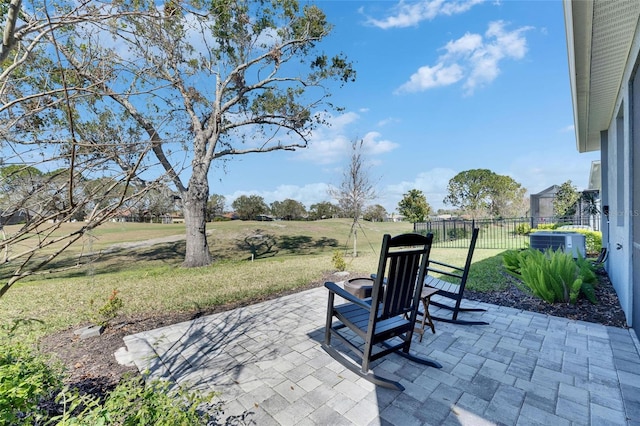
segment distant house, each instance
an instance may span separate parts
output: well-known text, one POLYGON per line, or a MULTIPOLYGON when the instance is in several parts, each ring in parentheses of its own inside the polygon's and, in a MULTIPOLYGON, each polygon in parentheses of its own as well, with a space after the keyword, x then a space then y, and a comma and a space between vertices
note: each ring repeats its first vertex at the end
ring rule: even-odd
POLYGON ((222 217, 229 220, 238 220, 239 218, 238 214, 235 212, 229 212, 222 214, 222 217))
MULTIPOLYGON (((530 195, 530 209, 533 228, 544 223, 555 223, 560 221, 555 216, 553 203, 560 187, 557 185, 553 185, 538 193, 530 195)), ((599 190, 595 189, 588 189, 581 192, 582 197, 578 202, 576 209, 576 214, 571 218, 562 220, 575 225, 585 226, 589 226, 593 229, 600 230, 600 223, 594 223, 595 218, 599 218, 599 215, 590 215, 587 211, 585 198, 589 197, 593 198, 597 205, 599 205, 599 190)))
POLYGON ((111 218, 111 222, 138 222, 140 219, 138 213, 132 209, 128 208, 119 208, 111 218))
POLYGON ((9 212, 2 212, 0 215, 0 227, 7 225, 11 225, 26 222, 29 218, 29 212, 25 209, 20 209, 9 212))
POLYGON ((185 219, 184 218, 181 214, 175 213, 169 215, 171 219, 171 222, 169 223, 185 223, 185 219))
POLYGON ((578 0, 563 0, 569 64, 569 71, 576 135, 576 147, 579 152, 600 151, 600 163, 591 167, 594 174, 599 172, 600 179, 593 175, 589 181, 599 182, 602 210, 601 227, 603 234, 603 246, 609 250, 605 266, 626 315, 627 322, 640 338, 640 166, 640 71, 640 1, 578 0))
POLYGON ((405 216, 396 213, 386 214, 385 221, 388 222, 402 222, 405 220, 405 216))
POLYGON ((532 226, 535 227, 539 224, 543 223, 552 222, 554 221, 554 217, 553 202, 559 189, 559 185, 553 185, 538 193, 530 195, 530 212, 532 220, 532 226))

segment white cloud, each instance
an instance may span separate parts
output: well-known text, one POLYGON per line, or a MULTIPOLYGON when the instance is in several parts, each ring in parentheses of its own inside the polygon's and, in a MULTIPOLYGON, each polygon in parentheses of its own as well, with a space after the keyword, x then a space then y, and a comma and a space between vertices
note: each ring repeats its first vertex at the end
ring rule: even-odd
POLYGON ((426 90, 436 87, 447 86, 464 80, 463 87, 468 95, 472 94, 476 88, 482 87, 492 82, 500 73, 500 62, 505 59, 519 60, 525 57, 527 50, 527 45, 524 33, 533 27, 521 27, 509 32, 505 28, 506 24, 502 21, 496 21, 490 23, 484 35, 468 33, 456 40, 449 41, 442 49, 445 53, 439 57, 436 65, 420 67, 417 72, 413 74, 407 82, 400 86, 396 92, 417 92, 426 90))
POLYGON ((573 124, 565 127, 560 130, 562 133, 569 132, 575 132, 575 127, 573 124))
MULTIPOLYGON (((336 117, 328 116, 326 118, 331 125, 317 129, 312 136, 307 149, 298 151, 297 159, 312 162, 316 164, 327 165, 343 162, 347 158, 349 158, 354 137, 346 136, 352 132, 347 128, 360 118, 356 113, 350 112, 336 117)), ((356 137, 364 141, 364 154, 374 156, 384 154, 396 149, 399 145, 389 140, 382 139, 382 135, 378 132, 370 131, 363 137, 356 137)))
POLYGON ((390 11, 390 15, 382 19, 368 18, 367 23, 382 29, 397 28, 403 28, 412 26, 416 26, 421 22, 427 20, 431 20, 441 15, 449 16, 466 12, 476 5, 485 1, 483 0, 423 0, 416 2, 411 1, 409 2, 401 1, 394 6, 390 11))
POLYGON ((445 197, 449 180, 455 176, 457 172, 451 169, 445 168, 433 168, 435 169, 419 173, 412 181, 404 181, 394 184, 387 185, 382 191, 382 200, 381 204, 390 212, 396 209, 398 203, 402 198, 405 193, 412 189, 417 189, 423 192, 428 202, 434 210, 446 207, 442 201, 445 197))
POLYGON ((378 128, 379 127, 383 127, 387 125, 400 122, 400 119, 392 117, 388 117, 388 118, 381 120, 377 123, 378 128))
POLYGON ((398 144, 388 140, 378 140, 381 136, 381 134, 377 132, 369 132, 362 138, 363 142, 363 149, 365 154, 370 155, 380 155, 385 154, 395 149, 399 146, 398 144))
POLYGON ((453 64, 449 66, 440 63, 433 67, 425 66, 419 68, 418 71, 411 76, 409 81, 405 83, 397 89, 397 93, 408 92, 418 92, 437 87, 450 85, 457 82, 463 78, 463 72, 461 67, 457 64, 453 64))
POLYGON ((478 34, 473 34, 467 33, 457 40, 450 41, 446 44, 445 49, 449 55, 467 54, 481 48, 483 44, 483 40, 482 36, 478 34))

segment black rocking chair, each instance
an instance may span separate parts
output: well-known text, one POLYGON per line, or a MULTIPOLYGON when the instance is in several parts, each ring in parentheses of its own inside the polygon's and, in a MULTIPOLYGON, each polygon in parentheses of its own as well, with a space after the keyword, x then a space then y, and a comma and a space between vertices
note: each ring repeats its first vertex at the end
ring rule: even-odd
MULTIPOLYGON (((474 228, 472 232, 471 240, 464 267, 456 266, 430 259, 430 264, 427 270, 427 275, 424 282, 427 288, 434 288, 438 290, 436 295, 453 300, 453 304, 443 302, 431 299, 430 304, 452 312, 450 317, 446 317, 431 315, 429 316, 434 320, 463 325, 488 325, 487 321, 458 319, 459 312, 482 312, 487 310, 482 308, 467 308, 461 306, 465 288, 471 265, 472 259, 479 233, 479 228, 474 228), (435 277, 435 274, 451 278, 453 282, 446 281, 435 277)), ((422 315, 421 311, 418 315, 422 315)))
POLYGON ((433 237, 430 233, 426 237, 418 234, 405 234, 394 237, 384 234, 376 278, 372 280, 371 298, 361 299, 348 292, 333 282, 328 282, 324 285, 329 291, 325 336, 322 346, 331 356, 352 371, 375 384, 398 390, 404 390, 403 386, 399 383, 377 375, 370 371, 370 363, 390 353, 396 353, 413 361, 441 369, 441 364, 429 359, 420 358, 409 353, 421 295, 422 287, 426 272, 433 237), (361 360, 359 365, 347 358, 332 345, 331 337, 336 337, 350 350, 358 355, 361 360), (344 298, 349 303, 334 305, 335 295, 344 298), (342 333, 345 328, 353 333, 342 333))

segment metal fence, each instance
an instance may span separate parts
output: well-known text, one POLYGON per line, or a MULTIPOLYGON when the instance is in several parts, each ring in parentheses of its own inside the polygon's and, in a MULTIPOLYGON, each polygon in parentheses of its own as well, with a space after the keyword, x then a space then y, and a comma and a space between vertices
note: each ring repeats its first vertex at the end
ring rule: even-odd
POLYGON ((586 221, 576 220, 564 221, 553 218, 527 218, 491 219, 477 219, 473 220, 451 219, 414 223, 414 232, 423 233, 433 233, 434 237, 433 247, 448 248, 468 248, 472 229, 478 227, 480 231, 476 244, 476 248, 493 249, 517 249, 526 248, 529 243, 529 231, 534 228, 552 224, 583 227, 588 229, 599 230, 599 217, 585 217, 586 221))

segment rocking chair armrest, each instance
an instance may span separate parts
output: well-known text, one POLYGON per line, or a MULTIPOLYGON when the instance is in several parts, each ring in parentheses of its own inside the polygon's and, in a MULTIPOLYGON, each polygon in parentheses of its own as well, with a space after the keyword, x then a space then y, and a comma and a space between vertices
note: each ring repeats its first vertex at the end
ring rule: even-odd
MULTIPOLYGON (((376 280, 377 276, 377 274, 375 273, 371 273, 370 275, 370 279, 375 280, 376 280)), ((383 285, 386 285, 387 281, 386 278, 383 278, 383 285)))
POLYGON ((457 266, 433 260, 429 260, 429 265, 428 270, 436 272, 443 272, 432 266, 436 265, 456 272, 452 272, 450 273, 462 272, 464 271, 464 267, 457 266))
POLYGON ((371 310, 371 304, 364 301, 348 292, 333 282, 325 282, 324 286, 331 292, 334 293, 350 302, 355 304, 367 310, 371 310))

